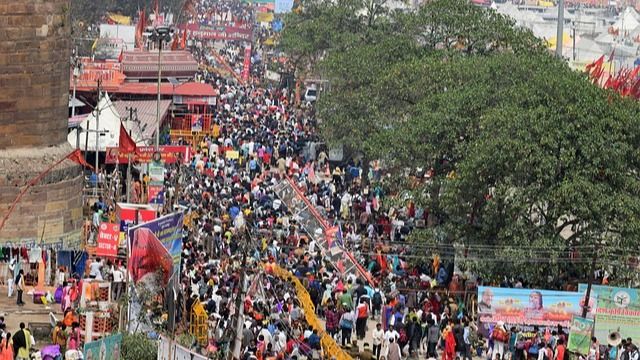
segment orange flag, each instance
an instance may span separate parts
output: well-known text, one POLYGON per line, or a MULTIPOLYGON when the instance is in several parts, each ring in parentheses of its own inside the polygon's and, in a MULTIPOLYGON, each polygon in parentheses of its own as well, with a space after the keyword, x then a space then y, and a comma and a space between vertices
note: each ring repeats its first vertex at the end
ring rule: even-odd
POLYGON ((71 160, 77 163, 82 166, 90 169, 93 170, 93 167, 89 164, 86 161, 84 157, 79 149, 77 149, 70 153, 67 157, 67 159, 71 160))

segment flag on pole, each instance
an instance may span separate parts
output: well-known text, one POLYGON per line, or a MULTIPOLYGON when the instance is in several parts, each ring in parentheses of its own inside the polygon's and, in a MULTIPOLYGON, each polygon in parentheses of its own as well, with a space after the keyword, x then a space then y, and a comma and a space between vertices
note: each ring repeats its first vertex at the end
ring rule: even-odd
POLYGON ((93 167, 89 164, 86 161, 79 148, 70 153, 67 157, 67 159, 71 160, 82 166, 90 169, 93 170, 93 167))
POLYGON ((184 32, 183 30, 182 38, 180 46, 182 50, 186 49, 187 39, 187 29, 185 28, 184 32))
POLYGON ((131 138, 121 122, 120 130, 118 151, 121 153, 125 153, 127 154, 136 152, 136 145, 135 141, 131 138))

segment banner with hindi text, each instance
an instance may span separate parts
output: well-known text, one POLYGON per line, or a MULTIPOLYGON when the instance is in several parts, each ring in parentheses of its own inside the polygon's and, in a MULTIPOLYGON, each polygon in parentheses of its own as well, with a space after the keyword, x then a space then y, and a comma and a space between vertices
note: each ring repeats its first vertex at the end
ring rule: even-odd
MULTIPOLYGON (((534 326, 538 326, 542 332, 547 328, 556 328, 558 324, 566 328, 570 327, 573 316, 580 316, 582 311, 582 303, 583 295, 578 292, 555 291, 532 289, 487 287, 481 286, 478 290, 478 307, 479 331, 485 336, 489 336, 490 330, 498 321, 504 322, 507 329, 513 326, 517 326, 525 337, 529 337, 534 326)), ((587 316, 592 318, 592 313, 587 316)))
MULTIPOLYGON (((640 339, 640 289, 624 288, 596 285, 592 285, 592 296, 597 296, 597 305, 595 311, 595 319, 594 336, 602 343, 606 343, 609 334, 616 331, 620 332, 622 338, 640 339)), ((579 284, 578 291, 583 294, 586 293, 587 284, 579 284)))

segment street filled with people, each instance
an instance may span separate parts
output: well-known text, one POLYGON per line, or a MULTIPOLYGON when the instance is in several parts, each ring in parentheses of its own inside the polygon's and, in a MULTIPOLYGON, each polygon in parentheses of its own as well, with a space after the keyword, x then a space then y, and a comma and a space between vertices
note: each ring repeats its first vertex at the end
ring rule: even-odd
MULTIPOLYGON (((194 314, 204 310, 207 330, 205 343, 194 338, 189 350, 210 357, 231 352, 239 359, 332 359, 347 354, 355 359, 455 359, 568 360, 568 330, 559 325, 525 330, 500 321, 485 329, 480 329, 477 294, 480 286, 491 285, 504 288, 523 288, 523 279, 505 279, 501 284, 485 281, 470 270, 454 266, 453 248, 447 245, 417 246, 407 241, 413 231, 429 226, 429 210, 418 205, 412 197, 393 192, 390 184, 400 181, 429 182, 433 170, 411 169, 405 174, 386 170, 380 162, 349 155, 337 161, 321 137, 314 102, 305 100, 299 88, 283 86, 265 79, 268 64, 275 61, 262 45, 252 47, 249 76, 241 80, 245 65, 245 41, 194 40, 190 49, 201 68, 197 77, 217 90, 217 102, 207 134, 194 144, 189 139, 170 137, 171 145, 191 145, 193 156, 189 161, 165 166, 166 203, 161 213, 184 212, 181 261, 174 310, 165 307, 144 309, 171 296, 167 286, 142 306, 149 324, 159 333, 193 334, 194 314), (306 214, 327 227, 313 230, 294 204, 304 204, 306 214), (281 196, 283 187, 293 191, 293 199, 281 196), (336 261, 335 250, 340 252, 346 261, 336 261)), ((60 268, 60 309, 64 316, 55 326, 50 343, 58 346, 62 354, 83 350, 77 311, 85 279, 110 281, 113 300, 124 306, 132 287, 126 262, 94 258, 88 259, 85 274, 72 274, 60 268)), ((193 22, 210 26, 225 24, 241 27, 254 25, 258 5, 237 1, 207 1, 196 2, 193 22)), ((0 359, 28 359, 35 340, 24 322, 16 329, 8 329, 0 316, 0 359)), ((636 339, 626 338, 616 345, 603 344, 593 337, 586 360, 640 360, 636 339)), ((93 205, 91 225, 94 232, 126 197, 117 184, 93 205)), ((144 174, 133 185, 133 202, 143 203, 148 180, 144 174)), ((11 276, 16 288, 16 303, 21 306, 24 287, 23 272, 11 276)), ((120 165, 106 177, 120 183, 127 177, 120 165)), ((487 291, 479 310, 490 312, 492 298, 487 291)), ((273 35, 272 30, 254 29, 262 40, 273 35)), ((102 183, 107 183, 104 169, 94 176, 102 183)))

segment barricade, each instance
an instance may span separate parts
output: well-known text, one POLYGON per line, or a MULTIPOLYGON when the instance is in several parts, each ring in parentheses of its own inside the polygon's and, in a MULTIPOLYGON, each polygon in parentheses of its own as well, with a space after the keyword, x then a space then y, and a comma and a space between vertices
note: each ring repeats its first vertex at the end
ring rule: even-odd
POLYGON ((267 272, 272 274, 293 284, 296 290, 297 297, 304 311, 305 319, 310 326, 315 329, 321 338, 321 343, 324 353, 324 358, 329 359, 334 358, 337 360, 351 360, 352 358, 349 354, 345 352, 325 330, 320 321, 315 314, 315 308, 312 302, 309 294, 299 279, 290 272, 280 267, 276 264, 265 264, 264 267, 267 272))

